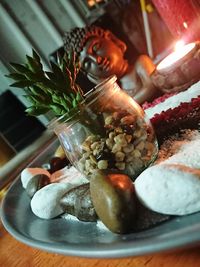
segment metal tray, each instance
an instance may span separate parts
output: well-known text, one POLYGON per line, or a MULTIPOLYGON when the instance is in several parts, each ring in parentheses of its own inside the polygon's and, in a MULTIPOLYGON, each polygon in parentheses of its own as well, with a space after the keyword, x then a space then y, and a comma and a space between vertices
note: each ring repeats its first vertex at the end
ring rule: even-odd
MULTIPOLYGON (((30 246, 38 248, 47 251, 67 255, 73 255, 85 257, 114 258, 140 255, 159 252, 194 245, 200 242, 200 212, 192 215, 180 217, 175 217, 167 221, 143 231, 138 232, 125 235, 119 235, 111 232, 97 223, 88 223, 59 217, 51 220, 44 220, 37 217, 32 213, 30 206, 30 200, 21 184, 19 175, 9 189, 2 203, 1 218, 4 226, 10 234, 18 240, 30 246)), ((56 139, 37 156, 30 164, 31 167, 39 166, 49 158, 58 145, 58 141, 56 139)))

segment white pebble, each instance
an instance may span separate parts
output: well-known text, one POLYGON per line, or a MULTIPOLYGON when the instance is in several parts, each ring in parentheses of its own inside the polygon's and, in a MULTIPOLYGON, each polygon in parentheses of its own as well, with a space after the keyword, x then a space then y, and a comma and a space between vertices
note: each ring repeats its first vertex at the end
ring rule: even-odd
POLYGON ((51 175, 50 179, 51 183, 59 182, 64 183, 69 183, 74 185, 75 186, 82 185, 80 184, 88 183, 88 179, 86 179, 84 175, 78 171, 75 167, 71 166, 69 167, 67 166, 55 172, 51 175))
POLYGON ((42 174, 47 175, 49 177, 50 177, 50 173, 46 170, 42 168, 25 168, 21 173, 21 180, 23 188, 26 189, 27 186, 29 182, 34 176, 42 174))
POLYGON ((34 214, 39 217, 43 219, 50 219, 55 217, 63 213, 63 210, 60 205, 60 200, 65 193, 73 187, 71 184, 59 183, 52 183, 42 188, 35 193, 31 201, 31 208, 34 214))
POLYGON ((158 164, 147 169, 138 176, 135 182, 135 187, 136 193, 140 201, 148 208, 154 211, 165 214, 174 215, 185 215, 200 211, 200 170, 195 169, 185 166, 177 164, 158 164))
POLYGON ((200 169, 200 140, 198 137, 196 140, 192 140, 189 142, 182 145, 180 149, 177 153, 170 157, 166 160, 161 163, 162 164, 180 164, 185 165, 192 168, 200 169))

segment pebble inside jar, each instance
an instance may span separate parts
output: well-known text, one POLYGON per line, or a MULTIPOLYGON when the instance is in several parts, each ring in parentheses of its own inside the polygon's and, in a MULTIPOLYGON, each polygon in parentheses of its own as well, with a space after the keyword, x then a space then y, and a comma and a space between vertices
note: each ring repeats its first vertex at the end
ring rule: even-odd
POLYGON ((86 97, 81 109, 80 115, 86 123, 89 130, 87 135, 83 142, 80 144, 81 154, 76 166, 78 169, 88 177, 96 170, 105 170, 113 172, 123 173, 129 175, 133 180, 147 167, 154 161, 157 155, 158 149, 157 141, 151 124, 141 107, 129 96, 120 88, 116 82, 116 77, 114 76, 94 88, 86 97))

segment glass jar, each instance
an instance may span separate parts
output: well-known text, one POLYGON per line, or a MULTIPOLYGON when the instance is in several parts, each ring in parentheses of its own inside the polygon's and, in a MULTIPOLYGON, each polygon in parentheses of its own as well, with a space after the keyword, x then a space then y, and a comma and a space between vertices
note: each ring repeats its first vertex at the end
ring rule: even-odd
POLYGON ((112 76, 95 87, 85 95, 85 99, 80 105, 79 112, 69 119, 65 120, 65 115, 50 123, 49 127, 52 128, 58 137, 63 148, 68 158, 73 165, 88 178, 97 169, 127 174, 134 180, 145 168, 155 160, 158 152, 158 144, 151 123, 140 106, 129 96, 122 90, 116 82, 116 76, 112 76))

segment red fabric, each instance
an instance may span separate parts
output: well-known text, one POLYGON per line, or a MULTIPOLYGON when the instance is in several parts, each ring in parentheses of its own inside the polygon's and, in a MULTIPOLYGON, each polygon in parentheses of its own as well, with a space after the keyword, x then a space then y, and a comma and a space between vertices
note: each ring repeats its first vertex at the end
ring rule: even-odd
POLYGON ((158 104, 165 101, 166 99, 178 93, 167 93, 155 99, 151 102, 144 102, 146 103, 142 104, 142 107, 144 110, 149 108, 153 107, 158 104))
POLYGON ((167 136, 172 135, 177 133, 182 129, 195 129, 199 128, 200 114, 200 95, 199 97, 192 99, 191 102, 187 103, 181 103, 178 107, 164 111, 159 114, 155 114, 153 118, 151 118, 151 122, 154 127, 155 132, 159 143, 163 143, 162 142, 167 136))
POLYGON ((186 42, 191 41, 195 41, 200 40, 200 5, 199 1, 195 0, 152 0, 157 10, 160 14, 162 18, 173 35, 178 39, 182 39, 186 41, 186 42))
POLYGON ((155 114, 151 121, 154 126, 154 127, 158 127, 160 123, 164 123, 162 122, 169 123, 174 122, 178 124, 178 120, 182 120, 189 116, 191 118, 196 115, 196 111, 200 109, 200 96, 196 97, 198 98, 194 98, 188 103, 182 103, 177 107, 173 109, 171 109, 171 108, 165 111, 163 111, 159 114, 155 114))

